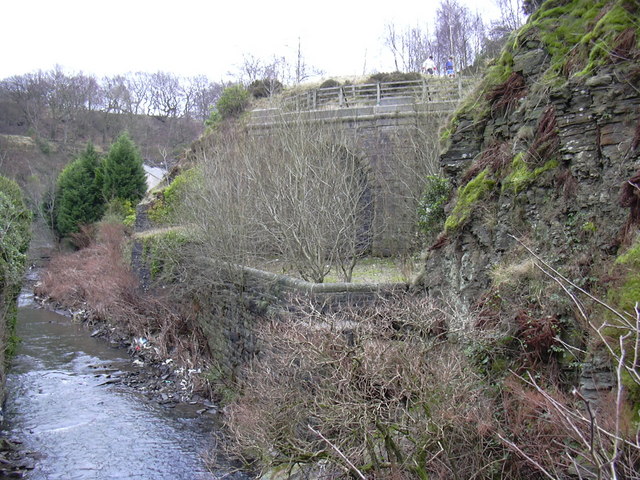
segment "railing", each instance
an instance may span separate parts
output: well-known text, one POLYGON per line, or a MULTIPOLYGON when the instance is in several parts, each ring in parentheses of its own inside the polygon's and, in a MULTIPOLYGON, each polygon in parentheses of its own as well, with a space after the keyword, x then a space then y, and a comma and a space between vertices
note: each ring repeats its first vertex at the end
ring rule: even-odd
POLYGON ((292 95, 284 95, 278 107, 285 111, 302 111, 335 108, 376 105, 390 105, 423 102, 457 102, 473 82, 471 78, 464 77, 452 78, 431 77, 418 80, 347 85, 343 86, 320 88, 292 95))

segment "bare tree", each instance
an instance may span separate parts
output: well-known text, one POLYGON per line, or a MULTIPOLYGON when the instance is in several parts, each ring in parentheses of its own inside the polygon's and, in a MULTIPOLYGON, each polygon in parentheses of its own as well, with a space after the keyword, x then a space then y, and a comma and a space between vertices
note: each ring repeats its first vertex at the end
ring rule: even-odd
POLYGON ((187 78, 183 88, 184 94, 184 115, 204 121, 209 117, 211 108, 216 102, 223 90, 223 84, 212 82, 205 76, 204 75, 187 78))
POLYGON ((449 57, 454 58, 454 64, 459 71, 472 65, 476 57, 481 51, 486 39, 486 30, 480 14, 472 14, 468 8, 460 4, 458 0, 442 0, 438 8, 436 15, 435 40, 436 48, 436 59, 439 66, 444 65, 449 57))
POLYGON ((510 32, 515 30, 522 26, 525 20, 525 12, 523 2, 523 0, 494 0, 494 2, 499 9, 501 15, 499 23, 506 30, 510 32))
POLYGON ((81 114, 97 103, 98 87, 95 78, 80 73, 70 75, 65 73, 59 65, 47 73, 48 85, 46 97, 48 112, 51 118, 51 139, 55 138, 57 130, 61 128, 63 133, 63 143, 67 142, 70 130, 77 126, 82 127, 82 123, 78 121, 81 114))
POLYGON ((39 71, 38 72, 19 76, 14 76, 7 79, 2 82, 3 91, 7 97, 19 107, 30 127, 38 134, 42 127, 47 113, 46 98, 46 93, 49 89, 45 72, 39 71))
POLYGON ((153 74, 149 77, 150 83, 149 87, 150 103, 154 114, 164 117, 174 117, 178 116, 183 96, 182 87, 179 80, 175 75, 165 72, 158 72, 153 74))
POLYGON ((125 79, 130 100, 130 113, 140 115, 149 114, 152 110, 150 100, 150 91, 151 83, 150 74, 142 72, 138 72, 134 74, 129 74, 125 76, 125 79))
POLYGON ((274 55, 270 58, 266 59, 249 54, 243 56, 243 61, 238 69, 237 78, 240 83, 247 85, 257 80, 277 80, 285 84, 298 84, 306 80, 311 76, 321 74, 320 70, 307 64, 302 49, 300 38, 299 37, 294 61, 290 61, 286 56, 274 55))
POLYGON ((132 102, 129 82, 127 80, 125 76, 121 75, 110 77, 104 77, 102 81, 102 93, 103 102, 102 111, 109 113, 132 113, 132 102))
POLYGON ((245 264, 277 257, 308 281, 321 282, 332 267, 339 268, 348 282, 357 260, 368 248, 370 229, 370 197, 368 190, 367 173, 349 139, 336 130, 300 121, 276 126, 263 137, 255 138, 239 133, 221 133, 211 138, 198 154, 200 180, 185 202, 187 206, 181 218, 194 227, 201 244, 209 246, 210 254, 224 261, 245 264))
POLYGON ((408 28, 402 32, 398 32, 394 24, 387 24, 385 30, 386 31, 385 44, 391 51, 394 57, 394 63, 397 71, 414 72, 420 71, 422 64, 427 57, 433 54, 433 43, 429 36, 428 28, 423 29, 418 26, 408 28))
POLYGON ((370 200, 367 196, 368 188, 366 173, 350 140, 336 128, 299 121, 283 123, 271 132, 267 155, 261 155, 255 164, 255 179, 262 185, 255 190, 259 201, 258 208, 265 220, 261 223, 265 234, 304 279, 316 282, 322 282, 332 266, 338 266, 343 273, 345 281, 349 281, 358 258, 366 251, 370 229, 367 216, 370 200))

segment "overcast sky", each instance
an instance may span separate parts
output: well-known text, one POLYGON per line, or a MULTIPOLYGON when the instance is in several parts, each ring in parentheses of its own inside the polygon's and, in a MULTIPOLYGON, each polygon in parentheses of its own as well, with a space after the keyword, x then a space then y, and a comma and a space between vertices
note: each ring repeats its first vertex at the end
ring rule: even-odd
MULTIPOLYGON (((434 19, 439 0, 395 0, 378 2, 373 0, 316 0, 312 2, 285 0, 173 0, 1 0, 0 55, 0 79, 61 65, 67 73, 82 72, 99 76, 141 71, 148 72, 164 71, 183 76, 203 74, 215 81, 229 80, 228 72, 236 72, 245 55, 266 58, 283 55, 294 64, 299 37, 303 56, 307 64, 325 71, 325 77, 369 74, 376 71, 391 71, 395 68, 383 42, 385 24, 392 23, 399 29, 417 24, 422 26, 434 19)), ((458 0, 474 11, 478 10, 488 21, 499 16, 493 0, 458 0)))

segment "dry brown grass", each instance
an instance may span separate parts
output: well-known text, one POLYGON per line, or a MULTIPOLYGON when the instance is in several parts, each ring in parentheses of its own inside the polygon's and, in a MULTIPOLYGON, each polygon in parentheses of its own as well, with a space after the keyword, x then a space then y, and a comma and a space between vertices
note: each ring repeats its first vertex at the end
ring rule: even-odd
POLYGON ((517 106, 520 99, 526 96, 528 91, 524 78, 519 72, 513 72, 506 81, 492 89, 486 96, 491 105, 492 113, 496 114, 507 113, 514 110, 517 106))
POLYGON ((539 164, 554 157, 558 150, 560 143, 557 131, 557 124, 554 106, 549 106, 544 111, 539 119, 533 144, 528 149, 525 162, 535 164, 539 164))
POLYGON ((106 322, 117 327, 127 335, 147 337, 159 351, 160 356, 169 356, 190 366, 199 364, 206 353, 206 342, 199 327, 188 317, 171 308, 166 299, 143 292, 139 287, 138 279, 131 270, 123 255, 123 247, 125 240, 125 227, 118 224, 100 224, 96 240, 77 252, 55 256, 44 273, 36 293, 66 308, 86 311, 90 322, 106 322))
POLYGON ((508 165, 512 158, 511 148, 511 144, 508 142, 495 141, 487 147, 464 174, 461 181, 462 186, 466 184, 481 172, 487 168, 494 173, 508 165))
POLYGON ((613 41, 614 47, 610 54, 611 63, 617 63, 630 60, 634 57, 638 55, 638 50, 636 46, 636 33, 635 28, 630 27, 620 32, 613 41))

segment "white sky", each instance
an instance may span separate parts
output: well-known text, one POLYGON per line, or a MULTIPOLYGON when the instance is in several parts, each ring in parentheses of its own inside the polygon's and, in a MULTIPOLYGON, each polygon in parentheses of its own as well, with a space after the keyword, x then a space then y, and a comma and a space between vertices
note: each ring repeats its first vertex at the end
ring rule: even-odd
MULTIPOLYGON (((307 64, 325 71, 325 77, 369 74, 374 71, 394 71, 392 59, 383 43, 385 24, 392 23, 400 30, 407 26, 425 25, 434 19, 439 0, 316 0, 312 2, 285 0, 179 0, 1 0, 0 57, 0 79, 61 65, 66 72, 82 72, 99 76, 141 71, 148 72, 164 71, 183 76, 203 74, 215 81, 229 80, 228 72, 236 72, 246 53, 261 58, 284 56, 294 64, 299 37, 302 54, 307 64)), ((488 22, 499 14, 493 0, 458 0, 473 11, 478 10, 488 22)))

